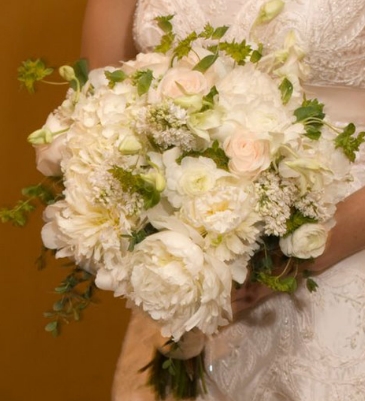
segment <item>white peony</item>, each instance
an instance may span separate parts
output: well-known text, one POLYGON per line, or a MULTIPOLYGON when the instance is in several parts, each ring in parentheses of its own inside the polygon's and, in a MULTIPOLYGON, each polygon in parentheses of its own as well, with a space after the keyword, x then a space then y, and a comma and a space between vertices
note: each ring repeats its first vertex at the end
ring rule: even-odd
POLYGON ((290 257, 292 256, 303 259, 315 258, 321 255, 324 251, 327 239, 328 233, 327 229, 322 224, 316 224, 308 223, 301 226, 291 234, 285 237, 281 238, 279 244, 281 249, 284 254, 290 257))
MULTIPOLYGON (((226 324, 231 316, 230 295, 232 278, 229 270, 225 264, 205 254, 199 246, 187 236, 181 233, 168 230, 150 236, 136 246, 133 252, 128 255, 123 261, 122 266, 130 271, 127 285, 124 281, 111 285, 116 288, 115 296, 125 295, 162 325, 162 334, 167 337, 172 336, 176 342, 185 332, 197 327, 204 333, 209 334, 215 333, 219 326, 226 324)), ((109 275, 103 282, 113 282, 109 275)))

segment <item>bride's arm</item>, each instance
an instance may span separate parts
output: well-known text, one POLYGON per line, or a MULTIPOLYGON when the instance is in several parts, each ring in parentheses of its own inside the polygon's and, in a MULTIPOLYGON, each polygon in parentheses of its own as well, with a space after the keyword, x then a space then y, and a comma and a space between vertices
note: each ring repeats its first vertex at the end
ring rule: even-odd
MULTIPOLYGON (((337 210, 335 215, 336 223, 335 227, 331 230, 324 253, 314 261, 303 264, 302 268, 306 269, 319 273, 327 269, 346 258, 365 248, 365 186, 348 197, 337 205, 337 210)), ((265 286, 258 283, 247 283, 232 294, 232 305, 234 313, 238 314, 248 308, 253 306, 260 301, 274 292, 265 286)))
POLYGON ((118 61, 132 59, 136 53, 134 44, 132 31, 134 14, 137 0, 89 0, 86 9, 84 19, 81 52, 81 57, 88 58, 90 69, 116 64, 118 61))

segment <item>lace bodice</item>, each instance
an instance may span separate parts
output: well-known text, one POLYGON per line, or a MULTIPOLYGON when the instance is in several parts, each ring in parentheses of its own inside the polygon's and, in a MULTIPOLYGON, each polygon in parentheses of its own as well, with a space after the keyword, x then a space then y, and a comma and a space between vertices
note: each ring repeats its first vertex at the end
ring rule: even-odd
MULTIPOLYGON (((317 293, 311 294, 301 285, 294 297, 279 294, 266 301, 210 339, 207 345, 206 367, 210 377, 209 394, 202 401, 365 401, 365 250, 337 264, 316 279, 320 287, 317 293)), ((307 52, 306 61, 311 67, 310 84, 317 89, 330 86, 332 91, 325 91, 325 103, 336 97, 335 114, 339 121, 354 121, 365 126, 365 0, 284 0, 286 4, 281 14, 271 22, 252 32, 267 48, 279 48, 288 31, 294 30, 299 44, 307 52), (347 86, 345 97, 342 87, 338 93, 338 87, 347 86)), ((227 38, 247 38, 263 0, 138 0, 135 23, 135 38, 140 50, 149 51, 158 43, 161 33, 153 20, 158 15, 174 14, 175 31, 181 38, 193 30, 200 30, 209 21, 213 26, 230 25, 227 38)), ((130 328, 116 375, 113 401, 151 401, 155 398, 144 385, 145 378, 133 372, 149 361, 152 351, 150 344, 156 343, 157 328, 138 313, 130 328)), ((353 170, 356 177, 353 190, 365 183, 364 154, 353 170)))
MULTIPOLYGON (((284 9, 279 16, 269 23, 255 30, 254 34, 266 47, 277 48, 283 43, 283 39, 289 30, 294 30, 300 45, 307 53, 307 62, 311 68, 310 83, 318 85, 344 85, 365 87, 365 2, 361 0, 286 0, 284 9)), ((208 21, 215 26, 227 25, 231 27, 227 34, 227 38, 247 38, 253 23, 264 0, 140 0, 137 7, 135 27, 135 39, 141 50, 151 50, 158 42, 161 33, 153 20, 158 15, 174 14, 174 29, 179 37, 183 37, 192 31, 201 29, 208 21)))

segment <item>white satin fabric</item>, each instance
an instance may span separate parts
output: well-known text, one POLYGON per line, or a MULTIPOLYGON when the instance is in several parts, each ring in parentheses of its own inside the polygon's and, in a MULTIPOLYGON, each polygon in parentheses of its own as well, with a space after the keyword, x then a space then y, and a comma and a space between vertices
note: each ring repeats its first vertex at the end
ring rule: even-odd
MULTIPOLYGON (((320 290, 311 295, 302 284, 294 296, 277 294, 246 313, 237 321, 209 340, 207 346, 206 368, 209 375, 209 392, 204 401, 365 401, 365 250, 344 260, 316 278, 320 290)), ((338 123, 353 122, 365 128, 365 0, 287 0, 284 10, 275 20, 254 32, 258 39, 271 48, 278 47, 289 30, 295 30, 300 45, 305 48, 312 73, 306 89, 310 97, 317 97, 327 105, 326 112, 338 123)), ((207 21, 216 26, 226 24, 231 26, 227 37, 243 38, 247 36, 263 0, 139 0, 135 22, 135 38, 141 50, 148 51, 156 44, 161 33, 154 27, 153 18, 158 15, 174 14, 175 29, 178 35, 183 36, 192 30, 201 29, 207 21)), ((145 386, 145 376, 136 373, 137 369, 146 364, 152 356, 152 345, 159 343, 158 327, 140 313, 136 312, 129 328, 116 373, 113 394, 113 401, 153 401, 154 397, 145 386)), ((353 169, 355 177, 350 193, 365 184, 364 149, 353 169)))

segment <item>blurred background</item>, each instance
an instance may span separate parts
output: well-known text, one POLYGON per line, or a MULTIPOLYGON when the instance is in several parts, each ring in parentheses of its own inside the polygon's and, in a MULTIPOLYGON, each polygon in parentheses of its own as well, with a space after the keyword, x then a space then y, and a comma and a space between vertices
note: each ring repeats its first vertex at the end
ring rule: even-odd
MULTIPOLYGON (((40 230, 42 226, 42 212, 38 210, 24 229, 15 228, 8 224, 0 224, 0 313, 1 317, 0 340, 0 401, 109 401, 112 378, 128 319, 128 313, 122 300, 113 298, 111 293, 97 293, 98 302, 86 309, 81 322, 69 324, 57 338, 43 330, 48 321, 42 316, 58 299, 53 290, 67 274, 65 268, 56 263, 51 263, 42 271, 37 270, 35 262, 41 251, 40 230)), ((21 189, 26 186, 39 183, 43 177, 35 169, 33 148, 26 141, 28 134, 42 126, 48 114, 63 100, 65 88, 39 85, 35 96, 20 90, 17 80, 17 68, 24 59, 43 57, 51 67, 74 62, 79 55, 82 20, 86 0, 19 0, 10 2, 3 2, 0 17, 2 60, 0 66, 1 93, 0 104, 1 137, 0 152, 0 207, 14 205, 21 196, 21 189)))

